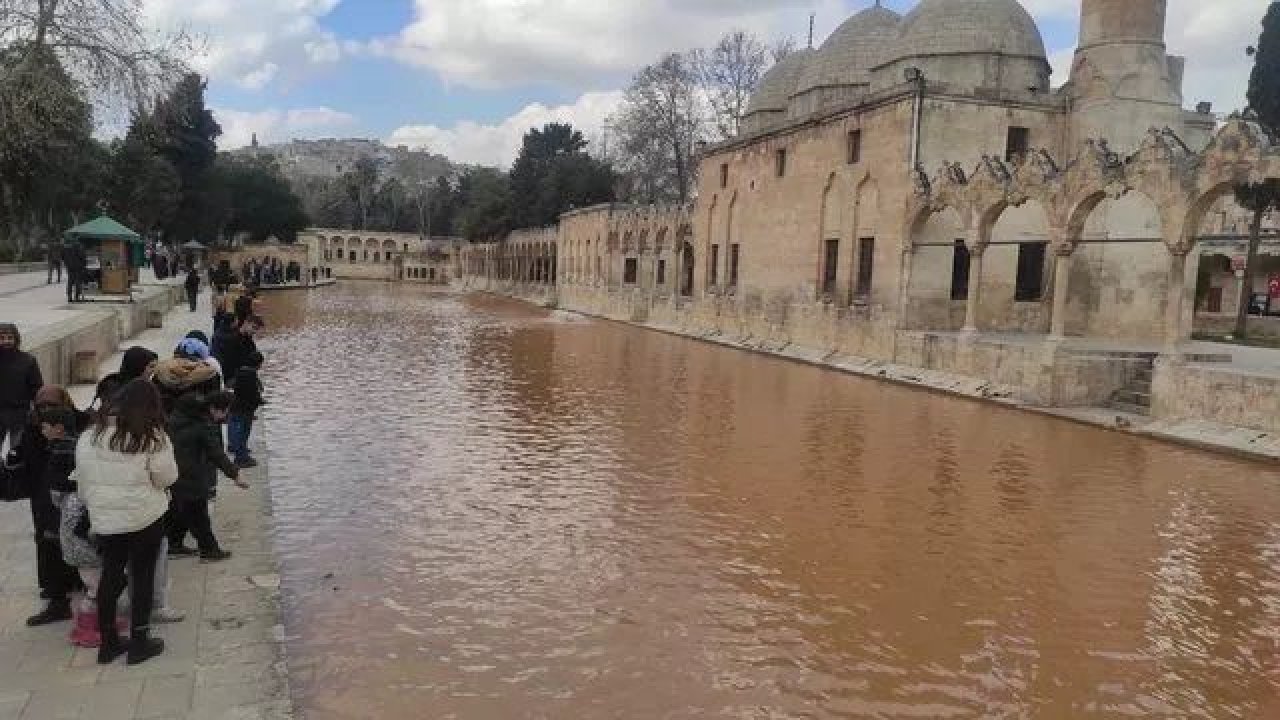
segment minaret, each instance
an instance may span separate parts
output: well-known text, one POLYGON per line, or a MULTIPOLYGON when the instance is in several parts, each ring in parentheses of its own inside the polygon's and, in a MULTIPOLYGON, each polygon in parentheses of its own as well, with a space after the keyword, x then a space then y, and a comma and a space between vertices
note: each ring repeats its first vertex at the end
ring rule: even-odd
POLYGON ((1079 51, 1085 51, 1106 44, 1145 44, 1157 46, 1163 49, 1167 10, 1167 0, 1083 0, 1079 41, 1079 51))
POLYGON ((1126 153, 1136 150, 1150 127, 1170 127, 1193 147, 1200 143, 1206 119, 1211 129, 1212 120, 1183 110, 1182 90, 1184 58, 1167 55, 1165 43, 1167 0, 1082 0, 1079 42, 1073 64, 1068 92, 1071 100, 1072 142, 1077 145, 1086 138, 1106 139, 1114 151, 1126 153))

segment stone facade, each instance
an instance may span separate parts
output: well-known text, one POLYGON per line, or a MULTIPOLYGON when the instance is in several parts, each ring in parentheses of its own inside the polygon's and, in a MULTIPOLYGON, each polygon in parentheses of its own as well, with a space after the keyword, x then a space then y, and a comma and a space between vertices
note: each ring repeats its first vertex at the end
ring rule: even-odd
POLYGON ((1202 224, 1235 183, 1280 176, 1280 156, 1257 129, 1235 117, 1215 133, 1213 115, 1181 108, 1182 61, 1163 52, 1165 0, 1083 0, 1080 46, 1066 87, 1048 89, 1048 65, 1036 25, 1016 0, 924 0, 903 19, 878 6, 856 16, 819 49, 771 70, 751 107, 743 136, 704 150, 694 204, 688 209, 607 206, 568 213, 536 242, 535 257, 551 257, 561 272, 529 275, 527 233, 496 245, 464 248, 462 263, 469 286, 538 294, 563 307, 765 349, 805 347, 829 356, 866 358, 988 379, 1012 387, 1025 402, 1047 405, 1107 405, 1159 352, 1176 358, 1192 333, 1202 224), (861 32, 879 53, 855 52, 861 32))
POLYGON ((456 238, 423 238, 416 234, 357 231, 319 228, 305 231, 299 235, 299 244, 307 248, 308 261, 312 267, 318 268, 322 277, 336 279, 355 279, 389 281, 423 280, 416 275, 420 270, 429 278, 431 269, 450 268, 449 278, 456 277, 456 248, 460 241, 456 238), (415 274, 411 276, 406 272, 412 268, 415 274))

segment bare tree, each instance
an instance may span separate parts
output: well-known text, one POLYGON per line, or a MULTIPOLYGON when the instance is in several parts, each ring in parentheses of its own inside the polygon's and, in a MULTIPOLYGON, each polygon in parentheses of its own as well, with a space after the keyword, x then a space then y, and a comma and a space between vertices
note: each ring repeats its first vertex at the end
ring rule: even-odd
POLYGON ((624 171, 640 174, 632 182, 646 188, 650 200, 670 199, 685 202, 690 198, 694 172, 694 147, 705 135, 705 115, 700 96, 700 85, 694 54, 669 53, 656 64, 643 68, 632 81, 619 114, 617 130, 629 160, 624 163, 624 171))
POLYGON ((715 128, 721 139, 728 139, 739 135, 742 117, 745 113, 751 97, 770 63, 770 49, 754 35, 742 30, 735 30, 723 36, 716 46, 704 53, 698 53, 698 71, 710 109, 715 128))
POLYGON ((798 45, 794 37, 783 37, 776 41, 770 50, 774 63, 780 62, 790 55, 797 51, 798 45))
MULTIPOLYGON (((141 108, 161 94, 186 71, 184 59, 194 52, 194 44, 186 33, 181 31, 166 35, 154 33, 146 27, 142 12, 142 0, 0 0, 0 48, 18 49, 34 59, 41 51, 49 50, 83 87, 92 89, 97 102, 111 104, 123 101, 129 110, 141 108)), ((29 63, 19 63, 13 70, 0 78, 3 82, 26 71, 29 63)))

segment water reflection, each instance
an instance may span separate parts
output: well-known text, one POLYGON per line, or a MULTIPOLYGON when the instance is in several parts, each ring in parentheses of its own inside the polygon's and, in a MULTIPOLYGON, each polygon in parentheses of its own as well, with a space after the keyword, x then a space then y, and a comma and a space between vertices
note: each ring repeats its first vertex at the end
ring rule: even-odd
POLYGON ((283 555, 295 693, 306 718, 945 718, 1264 717, 1276 695, 1280 602, 1280 474, 1267 469, 1079 426, 908 390, 621 326, 486 298, 466 298, 376 283, 269 298, 271 323, 268 425, 279 544, 283 555))

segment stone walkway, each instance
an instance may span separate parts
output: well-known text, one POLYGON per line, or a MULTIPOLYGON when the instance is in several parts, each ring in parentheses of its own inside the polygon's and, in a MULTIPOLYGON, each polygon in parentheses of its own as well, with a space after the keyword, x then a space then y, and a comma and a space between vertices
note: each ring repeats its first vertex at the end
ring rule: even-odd
MULTIPOLYGON (((170 562, 170 605, 188 614, 184 623, 157 626, 155 634, 167 642, 164 655, 136 667, 127 667, 122 660, 106 668, 96 665, 96 651, 73 648, 67 640, 69 622, 36 630, 25 627, 25 618, 39 608, 35 575, 35 551, 27 502, 0 505, 0 677, 0 720, 272 720, 292 717, 285 666, 278 577, 270 537, 267 473, 265 465, 247 475, 253 487, 245 492, 224 481, 214 510, 216 530, 225 547, 235 554, 230 561, 208 566, 190 558, 170 562)), ((165 356, 190 329, 208 330, 207 294, 203 306, 195 315, 184 308, 170 312, 162 329, 150 330, 127 342, 148 347, 165 356)), ((92 396, 92 387, 77 387, 72 390, 82 408, 92 396)), ((102 373, 118 368, 119 355, 103 362, 102 373)))

